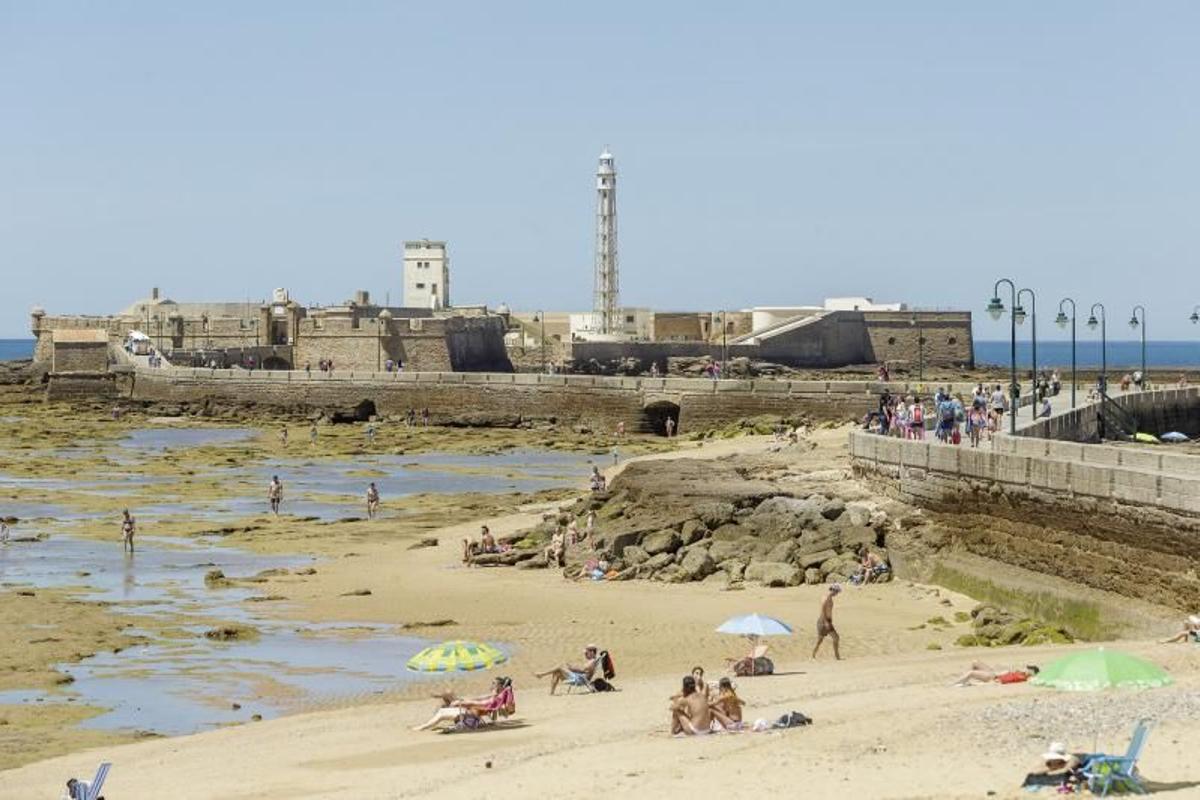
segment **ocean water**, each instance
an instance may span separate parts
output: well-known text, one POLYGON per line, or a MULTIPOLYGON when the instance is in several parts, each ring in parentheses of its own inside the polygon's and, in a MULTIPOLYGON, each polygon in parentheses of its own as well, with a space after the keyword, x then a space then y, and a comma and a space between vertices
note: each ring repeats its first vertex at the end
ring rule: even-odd
MULTIPOLYGON (((1200 367, 1200 337, 1193 341, 1146 341, 1146 369, 1200 367)), ((1108 341, 1107 346, 1107 362, 1109 369, 1141 367, 1141 341, 1108 341)), ((1037 356, 1039 367, 1070 369, 1071 361, 1071 342, 1056 341, 1038 341, 1037 356)), ((975 340, 975 358, 977 365, 1009 365, 1011 358, 1011 345, 1009 341, 985 341, 975 340)), ((1088 332, 1086 341, 1081 333, 1076 346, 1076 363, 1079 368, 1099 368, 1101 364, 1101 343, 1088 332)), ((1031 363, 1031 345, 1027 338, 1017 344, 1017 365, 1028 367, 1031 363)))
POLYGON ((0 361, 20 359, 24 359, 32 357, 34 346, 34 339, 0 339, 0 361))

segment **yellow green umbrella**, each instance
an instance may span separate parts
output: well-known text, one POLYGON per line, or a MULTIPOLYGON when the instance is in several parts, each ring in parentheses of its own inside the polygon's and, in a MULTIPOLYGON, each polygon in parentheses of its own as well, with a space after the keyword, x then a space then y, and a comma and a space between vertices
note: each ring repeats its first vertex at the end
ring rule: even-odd
POLYGON ((489 644, 456 640, 446 642, 426 648, 410 659, 407 663, 407 669, 411 671, 436 673, 488 669, 507 660, 507 655, 489 644))

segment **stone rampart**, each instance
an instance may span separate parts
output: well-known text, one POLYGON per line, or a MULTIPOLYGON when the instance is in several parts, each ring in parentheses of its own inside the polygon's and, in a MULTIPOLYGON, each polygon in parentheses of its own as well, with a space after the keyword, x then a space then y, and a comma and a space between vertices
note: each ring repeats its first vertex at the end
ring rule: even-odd
MULTIPOLYGON (((877 405, 881 383, 854 381, 703 380, 676 378, 643 378, 505 373, 421 372, 382 373, 336 370, 332 375, 299 371, 259 371, 162 368, 140 368, 122 379, 123 394, 131 399, 148 402, 254 404, 285 409, 352 409, 368 401, 380 414, 403 414, 409 409, 429 408, 435 422, 477 420, 478 424, 503 424, 512 419, 554 419, 564 422, 608 427, 624 421, 629 431, 661 432, 666 415, 676 419, 681 433, 712 428, 741 418, 759 415, 807 415, 820 420, 857 418, 877 405)), ((910 390, 905 384, 888 384, 893 392, 910 390)))
MULTIPOLYGON (((1139 430, 1157 435, 1170 431, 1178 431, 1192 437, 1200 435, 1200 387, 1186 387, 1140 392, 1132 392, 1113 397, 1110 402, 1118 406, 1137 423, 1139 430)), ((1018 431, 1018 436, 1079 442, 1095 442, 1099 440, 1098 404, 1090 404, 1026 426, 1018 431)), ((1058 402, 1069 402, 1066 395, 1059 394, 1058 402)))

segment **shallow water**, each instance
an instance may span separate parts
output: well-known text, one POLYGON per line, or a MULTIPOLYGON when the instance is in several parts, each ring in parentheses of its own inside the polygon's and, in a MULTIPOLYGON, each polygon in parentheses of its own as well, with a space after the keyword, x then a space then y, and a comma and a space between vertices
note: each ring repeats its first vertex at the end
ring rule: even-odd
MULTIPOLYGON (((269 617, 267 607, 288 601, 247 602, 248 598, 265 593, 264 586, 207 589, 202 578, 209 569, 221 569, 228 577, 248 577, 267 569, 296 569, 311 563, 309 558, 259 555, 224 546, 217 538, 155 537, 143 528, 133 557, 121 552, 118 519, 39 499, 31 502, 0 501, 0 512, 25 519, 13 532, 49 531, 46 541, 0 546, 0 584, 48 588, 81 587, 86 599, 112 602, 114 610, 147 616, 192 635, 182 639, 164 639, 60 666, 75 682, 55 692, 0 692, 0 703, 72 702, 109 709, 84 723, 87 727, 178 734, 264 717, 391 689, 423 677, 405 671, 406 660, 431 642, 375 626, 319 625, 281 621, 269 617), (252 626, 260 636, 252 641, 218 642, 203 638, 203 631, 218 622, 252 626), (112 537, 104 539, 82 538, 60 532, 102 516, 112 518, 112 537)), ((385 516, 389 499, 420 493, 509 492, 581 485, 596 459, 587 455, 529 451, 512 451, 491 455, 438 454, 369 456, 340 461, 276 459, 254 466, 211 470, 232 485, 233 497, 173 502, 169 486, 156 502, 130 505, 142 524, 184 515, 219 520, 267 512, 266 487, 272 473, 285 480, 284 513, 329 520, 362 515, 365 487, 373 480, 381 491, 385 516), (246 481, 262 483, 260 496, 244 496, 246 481)), ((100 474, 82 476, 86 482, 0 476, 0 486, 73 495, 125 496, 144 481, 101 468, 100 474)), ((219 429, 216 440, 181 429, 153 429, 116 445, 145 451, 237 441, 255 434, 251 430, 219 429)))
POLYGON ((116 442, 120 447, 146 451, 159 451, 176 448, 215 446, 245 442, 259 435, 257 430, 246 428, 191 428, 157 427, 151 428, 136 429, 116 442))

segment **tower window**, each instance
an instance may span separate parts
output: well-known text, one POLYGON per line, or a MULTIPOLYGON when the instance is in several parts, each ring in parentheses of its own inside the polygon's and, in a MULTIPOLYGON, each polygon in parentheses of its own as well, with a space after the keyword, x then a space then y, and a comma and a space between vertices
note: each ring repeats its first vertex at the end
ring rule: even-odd
POLYGON ((625 318, 625 322, 631 324, 635 322, 635 317, 631 315, 627 315, 625 318))
POLYGON ((948 338, 948 344, 953 345, 957 343, 957 341, 956 337, 952 336, 948 338))
POLYGON ((426 284, 419 282, 417 283, 416 284, 416 288, 419 289, 424 289, 426 284))

